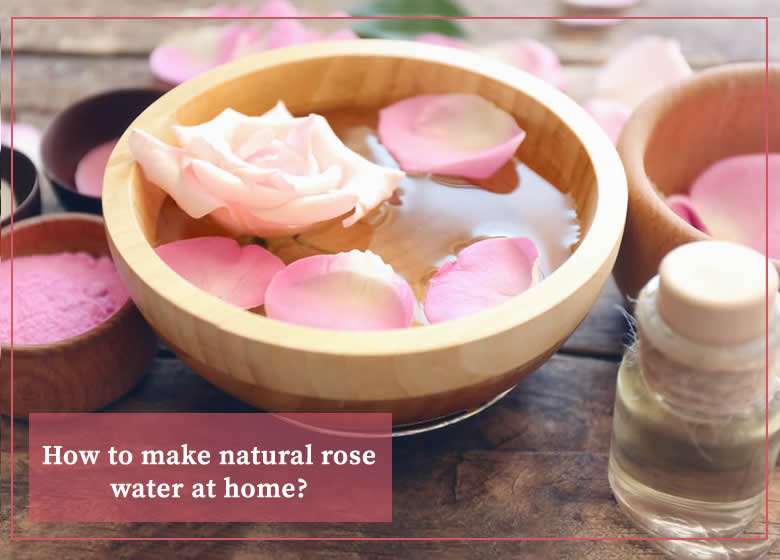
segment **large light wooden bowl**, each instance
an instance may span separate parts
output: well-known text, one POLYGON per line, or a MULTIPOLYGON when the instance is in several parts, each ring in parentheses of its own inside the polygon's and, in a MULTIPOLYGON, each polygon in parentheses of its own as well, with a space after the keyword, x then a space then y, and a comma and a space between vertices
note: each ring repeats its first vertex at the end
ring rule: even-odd
MULTIPOLYGON (((666 89, 647 100, 634 112, 622 131, 618 144, 618 149, 625 167, 629 188, 629 202, 625 233, 614 273, 616 283, 625 297, 635 298, 646 282, 656 274, 661 260, 669 251, 684 243, 711 238, 675 214, 665 202, 664 196, 686 192, 699 174, 719 159, 740 154, 765 152, 767 148, 767 71, 764 63, 728 65, 699 73, 676 87, 666 89)), ((769 152, 780 150, 780 81, 780 65, 770 65, 768 79, 769 152)), ((780 261, 773 260, 774 265, 780 270, 780 261)))
POLYGON ((380 106, 421 93, 476 92, 513 114, 529 135, 517 151, 520 159, 571 196, 576 206, 584 234, 578 248, 564 264, 533 289, 504 304, 471 317, 427 327, 381 332, 337 332, 294 326, 240 310, 196 289, 169 269, 154 253, 158 219, 167 195, 145 180, 129 154, 126 132, 111 157, 104 183, 104 213, 115 262, 141 312, 175 353, 208 380, 241 399, 270 411, 393 411, 395 424, 428 419, 479 405, 508 388, 542 364, 563 343, 589 311, 610 274, 622 235, 627 201, 625 178, 617 153, 607 137, 579 106, 554 88, 516 69, 467 52, 409 42, 360 40, 301 46, 252 56, 211 71, 172 90, 146 110, 132 125, 172 144, 171 124, 193 125, 211 119, 228 106, 248 114, 261 114, 281 99, 297 114, 349 107, 380 106))

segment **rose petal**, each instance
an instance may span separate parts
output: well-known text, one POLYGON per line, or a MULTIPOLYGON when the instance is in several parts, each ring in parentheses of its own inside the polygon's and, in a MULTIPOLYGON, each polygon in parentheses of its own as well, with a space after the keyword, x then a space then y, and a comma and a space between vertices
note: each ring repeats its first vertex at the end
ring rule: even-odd
POLYGON ((289 119, 294 117, 289 111, 283 101, 279 100, 274 106, 274 107, 262 115, 262 116, 266 118, 285 119, 289 119))
MULTIPOLYGON (((219 55, 225 48, 224 41, 224 28, 217 26, 207 26, 190 31, 176 33, 167 39, 159 46, 153 50, 150 56, 150 68, 153 74, 162 81, 175 85, 190 79, 218 65, 219 55)), ((227 30, 228 35, 234 32, 231 28, 227 30)))
MULTIPOLYGON (((264 34, 260 26, 235 23, 228 25, 214 25, 177 33, 164 40, 150 55, 150 67, 155 76, 170 84, 175 85, 192 78, 212 68, 243 56, 265 50, 323 40, 357 39, 357 35, 347 28, 333 33, 325 33, 308 27, 296 20, 275 18, 306 17, 307 13, 296 9, 292 4, 283 0, 269 0, 258 12, 258 17, 277 19, 270 26, 268 32, 264 34)), ((206 13, 206 17, 243 18, 251 14, 243 7, 232 8, 225 6, 218 6, 206 13)))
POLYGON ((359 196, 343 190, 327 193, 301 197, 273 209, 253 211, 253 215, 258 219, 274 225, 283 225, 295 228, 303 228, 317 222, 326 221, 340 216, 353 209, 359 200, 359 196))
POLYGON ((271 26, 265 40, 264 48, 268 50, 278 48, 320 41, 324 41, 357 39, 358 37, 352 30, 344 29, 328 34, 307 27, 298 20, 277 20, 271 26))
POLYGON ((597 76, 595 97, 602 100, 622 103, 632 110, 653 93, 671 85, 690 75, 692 71, 682 53, 678 42, 671 39, 654 36, 647 36, 638 39, 613 55, 597 76))
POLYGON ((265 300, 266 289, 274 276, 284 268, 284 263, 275 255, 257 245, 249 245, 242 247, 234 240, 226 237, 201 237, 172 242, 155 248, 157 255, 174 271, 196 287, 227 302, 245 309, 249 309, 262 305, 265 300))
POLYGON ((671 195, 666 198, 667 205, 680 217, 692 226, 705 233, 710 233, 693 206, 689 197, 685 195, 671 195))
POLYGON ((411 325, 415 300, 410 286, 374 253, 354 250, 349 252, 332 255, 316 255, 295 261, 274 277, 266 292, 265 309, 269 317, 301 325, 336 330, 378 330, 404 328, 411 325))
POLYGON ((713 237, 748 245, 772 258, 780 258, 780 153, 769 154, 768 230, 770 235, 768 252, 766 245, 766 226, 764 217, 767 210, 766 201, 767 195, 766 154, 760 153, 730 157, 715 163, 699 175, 690 188, 690 202, 713 237))
POLYGON ((553 51, 543 44, 532 39, 523 39, 499 42, 494 44, 476 48, 469 43, 463 40, 436 33, 425 33, 416 37, 415 41, 442 46, 473 51, 486 56, 496 58, 547 81, 560 89, 564 88, 565 80, 558 56, 553 51))
POLYGON ((598 99, 592 99, 583 103, 583 107, 605 131, 612 141, 616 144, 621 131, 631 114, 631 109, 622 103, 602 100, 598 99))
MULTIPOLYGON (((40 146, 42 134, 39 129, 31 125, 17 122, 13 126, 13 137, 14 148, 28 156, 36 166, 40 166, 41 159, 40 154, 40 146)), ((3 123, 0 127, 0 142, 10 147, 11 145, 11 123, 3 123)))
POLYGON ((430 173, 478 179, 488 178, 512 157, 525 136, 525 132, 520 129, 512 116, 479 96, 468 94, 447 94, 443 95, 424 95, 405 99, 379 111, 378 133, 380 140, 398 161, 403 170, 413 173, 430 173))
POLYGON ((529 238, 494 238, 475 243, 460 251, 455 261, 445 263, 430 280, 424 304, 425 315, 432 324, 471 315, 504 302, 521 293, 539 281, 541 262, 538 250, 529 238))
POLYGON ((85 194, 98 197, 102 196, 103 179, 108 161, 118 139, 114 139, 99 145, 88 152, 79 162, 76 169, 74 180, 77 190, 85 194))
POLYGON ((300 11, 290 2, 286 0, 268 0, 258 12, 258 17, 263 18, 271 18, 273 19, 282 18, 303 17, 308 15, 307 12, 300 11))
POLYGON ((200 183, 189 165, 185 166, 184 162, 189 159, 184 151, 164 143, 142 131, 136 129, 131 132, 129 139, 129 148, 134 158, 142 168, 145 176, 151 182, 161 187, 174 199, 179 207, 194 218, 200 218, 221 207, 225 206, 225 201, 219 199, 212 195, 200 183))
POLYGON ((492 56, 542 79, 563 90, 565 86, 565 80, 559 58, 555 52, 540 42, 532 39, 521 39, 510 41, 505 41, 481 48, 477 51, 488 56, 492 56))
POLYGON ((354 213, 342 221, 345 227, 351 226, 380 204, 391 196, 405 176, 402 171, 381 166, 369 161, 350 149, 341 141, 322 116, 312 115, 317 121, 317 125, 312 130, 311 141, 311 149, 319 155, 319 161, 323 167, 341 166, 344 179, 343 190, 357 197, 354 213))

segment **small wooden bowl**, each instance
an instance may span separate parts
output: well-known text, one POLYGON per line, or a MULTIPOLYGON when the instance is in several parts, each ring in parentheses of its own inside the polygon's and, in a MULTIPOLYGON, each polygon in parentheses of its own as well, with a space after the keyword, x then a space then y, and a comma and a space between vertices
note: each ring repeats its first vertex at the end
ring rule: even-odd
MULTIPOLYGON (((4 144, 0 150, 0 177, 12 185, 14 196, 18 203, 13 212, 13 218, 15 223, 23 219, 40 214, 41 210, 41 199, 39 181, 36 167, 30 159, 20 151, 14 150, 4 144), (12 180, 11 165, 13 160, 13 182, 12 180)), ((7 226, 11 223, 11 215, 0 221, 0 228, 7 226)))
MULTIPOLYGON (((92 330, 59 342, 31 345, 13 344, 13 412, 15 417, 25 417, 32 412, 85 412, 101 408, 125 394, 144 376, 156 354, 157 344, 156 337, 130 299, 125 305, 107 320, 92 330)), ((0 239, 0 256, 3 260, 26 255, 84 251, 96 256, 109 254, 103 219, 87 214, 68 213, 48 215, 30 219, 13 227, 13 248, 10 228, 4 230, 0 239)), ((0 414, 9 415, 11 410, 11 344, 2 343, 0 365, 0 414)))
POLYGON ((156 331, 179 357, 210 381, 239 398, 270 411, 392 411, 395 425, 424 420, 480 405, 510 387, 547 360, 585 317, 609 276, 621 238, 627 201, 625 178, 618 156, 608 138, 578 105, 555 88, 527 74, 483 57, 435 46, 396 41, 362 40, 305 45, 251 56, 216 69, 174 88, 146 111, 131 125, 173 144, 172 124, 202 124, 228 107, 247 114, 260 114, 282 98, 293 113, 302 114, 348 107, 380 107, 410 96, 427 93, 465 92, 479 94, 513 114, 528 134, 518 151, 519 159, 570 195, 578 211, 584 236, 571 257, 536 287, 506 303, 471 317, 426 327, 378 332, 345 332, 314 329, 276 321, 235 308, 195 288, 172 271, 154 253, 159 219, 167 195, 146 180, 129 153, 127 133, 122 137, 108 165, 104 187, 104 212, 114 260, 137 305, 156 331))
MULTIPOLYGON (((684 243, 712 238, 690 225, 671 210, 664 200, 665 195, 687 192, 694 179, 707 167, 722 158, 747 153, 762 153, 766 151, 766 100, 767 74, 765 64, 728 65, 699 73, 678 86, 661 92, 647 100, 634 112, 622 131, 618 147, 628 178, 629 200, 626 228, 614 274, 618 286, 626 298, 636 298, 640 290, 649 279, 656 274, 661 260, 669 251, 684 243)), ((774 64, 769 67, 769 123, 780 122, 780 65, 774 64)), ((769 152, 780 152, 780 127, 771 124, 769 131, 769 152)), ((773 260, 774 265, 780 270, 780 261, 773 260)))
POLYGON ((99 214, 103 213, 101 197, 85 194, 76 190, 75 173, 79 162, 91 149, 114 138, 118 138, 139 114, 162 95, 163 91, 154 89, 124 89, 105 92, 79 101, 60 112, 47 127, 41 142, 41 158, 45 174, 49 178, 58 198, 65 208, 69 210, 99 214))

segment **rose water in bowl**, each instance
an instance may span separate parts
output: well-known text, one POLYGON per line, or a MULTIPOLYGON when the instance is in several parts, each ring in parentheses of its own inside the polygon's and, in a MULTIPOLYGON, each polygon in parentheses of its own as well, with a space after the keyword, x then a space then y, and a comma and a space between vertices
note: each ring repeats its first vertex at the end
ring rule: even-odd
MULTIPOLYGON (((268 247, 286 261, 313 253, 335 253, 353 249, 372 250, 410 283, 419 302, 424 299, 429 280, 439 267, 465 247, 483 239, 499 237, 528 237, 538 246, 542 261, 542 274, 549 274, 561 265, 571 253, 579 238, 579 227, 572 199, 515 158, 487 179, 473 180, 422 174, 408 174, 392 197, 353 227, 345 229, 338 223, 286 238, 268 240, 268 247)), ((385 146, 380 143, 376 133, 377 109, 324 111, 328 121, 345 144, 354 151, 382 166, 398 168, 398 164, 385 146)))
MULTIPOLYGON (((409 283, 417 300, 414 326, 429 324, 421 308, 431 278, 441 266, 470 244, 490 238, 529 238, 541 253, 541 275, 549 275, 569 257, 579 239, 580 231, 573 200, 517 159, 513 158, 487 179, 473 180, 425 174, 407 174, 391 198, 349 228, 343 227, 340 220, 333 220, 296 235, 263 239, 262 244, 288 264, 302 258, 320 254, 334 254, 353 250, 370 251, 378 255, 409 283)), ((361 109, 350 108, 321 112, 341 140, 352 150, 378 165, 398 169, 398 163, 378 138, 376 128, 379 108, 361 109)), ((163 243, 186 236, 219 234, 219 228, 207 222, 183 220, 173 214, 182 212, 169 200, 158 218, 158 242, 163 243), (181 229, 183 223, 190 227, 181 229)), ((254 312, 264 313, 262 306, 254 312)))
MULTIPOLYGON (((479 406, 503 392, 544 363, 584 318, 606 281, 619 246, 626 206, 625 177, 613 145, 579 106, 546 83, 468 53, 453 59, 449 49, 387 41, 359 41, 322 44, 250 57, 216 69, 171 91, 138 119, 117 146, 107 170, 104 204, 112 249, 136 301, 170 348, 196 371, 224 390, 269 411, 392 411, 394 424, 405 424, 479 406), (556 270, 545 247, 527 252, 528 237, 498 237, 512 230, 473 232, 471 226, 457 239, 445 239, 445 250, 430 256, 421 268, 431 270, 444 260, 425 293, 426 306, 444 279, 459 288, 481 287, 518 289, 492 289, 479 314, 431 320, 431 327, 409 329, 416 298, 408 282, 383 260, 393 258, 388 249, 382 256, 367 247, 377 236, 363 236, 352 251, 320 255, 309 246, 310 256, 285 265, 268 284, 264 306, 270 319, 240 309, 180 274, 158 255, 161 245, 218 236, 228 240, 237 265, 250 263, 249 249, 271 249, 278 236, 308 237, 340 220, 344 230, 377 226, 372 220, 411 206, 399 170, 374 164, 342 144, 331 146, 346 160, 340 185, 290 193, 290 184, 313 186, 307 175, 298 179, 281 174, 259 184, 253 178, 267 177, 267 170, 242 168, 241 186, 205 165, 223 165, 207 156, 194 172, 209 173, 215 184, 201 183, 205 192, 219 193, 215 200, 202 199, 187 212, 176 205, 189 203, 164 178, 133 155, 134 134, 145 133, 149 148, 171 160, 196 148, 193 134, 228 110, 253 119, 275 109, 280 100, 296 115, 320 114, 319 119, 301 118, 303 138, 313 130, 331 140, 338 134, 321 126, 336 108, 351 116, 349 127, 376 127, 376 134, 405 172, 415 178, 420 171, 433 174, 448 194, 474 191, 504 200, 530 184, 524 175, 517 190, 517 162, 501 169, 513 156, 572 199, 580 238, 556 270), (389 108, 419 96, 464 95, 482 98, 484 112, 504 126, 487 126, 479 111, 479 135, 498 130, 501 155, 472 176, 451 168, 414 169, 402 152, 413 144, 392 145, 377 110, 367 118, 354 108, 389 108), (332 262, 365 254, 344 295, 317 303, 335 319, 326 331, 316 325, 286 319, 273 311, 283 287, 309 290, 310 271, 297 263, 332 262), (409 290, 399 290, 393 302, 403 301, 402 324, 382 322, 382 329, 344 329, 344 308, 334 303, 354 299, 378 277, 389 290, 400 278, 409 290), (249 200, 255 187, 274 187, 265 200, 249 200), (478 266, 469 269, 463 259, 483 247, 478 266), (274 224, 303 227, 294 231, 268 231, 274 224), (492 263, 508 263, 500 275, 494 274, 492 263), (235 223, 228 223, 223 207, 235 213, 235 223), (305 200, 325 190, 333 196, 305 200), (349 183, 359 165, 361 181, 349 183), (523 275, 502 274, 513 267, 523 275), (495 183, 480 181, 496 173, 495 183), (543 271, 544 279, 530 287, 543 271), (453 181, 452 176, 473 178, 453 181)), ((415 258, 428 225, 420 220, 408 236, 415 258)), ((224 268, 219 293, 238 279, 239 266, 224 268)), ((333 163, 317 154, 313 174, 324 175, 333 163)), ((284 142, 285 124, 274 118, 273 139, 284 142)), ((223 136, 240 150, 250 137, 223 136)), ((231 131, 241 119, 228 113, 223 130, 231 131)), ((264 157, 274 153, 241 152, 238 157, 264 157)), ((474 203, 468 202, 462 215, 471 220, 474 203)), ((415 148, 411 160, 431 152, 415 148)), ((344 126, 330 122, 345 141, 344 126)), ((438 310, 461 303, 452 298, 438 310)), ((192 263, 204 255, 191 250, 192 263)), ((289 296, 284 302, 306 308, 289 296)), ((282 172, 299 176, 293 168, 282 172)))

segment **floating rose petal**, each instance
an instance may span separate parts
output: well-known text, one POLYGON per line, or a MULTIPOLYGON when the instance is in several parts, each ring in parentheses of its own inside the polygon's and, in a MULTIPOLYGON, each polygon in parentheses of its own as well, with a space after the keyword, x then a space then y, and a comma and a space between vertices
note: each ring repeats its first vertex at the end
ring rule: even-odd
POLYGON ((472 51, 489 57, 498 59, 547 81, 560 89, 564 89, 565 81, 558 56, 550 49, 541 43, 531 39, 510 40, 479 47, 475 47, 466 41, 436 33, 426 33, 416 37, 415 41, 431 44, 472 51))
POLYGON ((482 54, 494 57, 540 78, 560 89, 565 89, 565 80, 559 59, 555 52, 540 42, 532 39, 520 39, 518 40, 500 42, 477 50, 482 54))
POLYGON ((672 195, 666 198, 667 205, 680 217, 692 226, 704 233, 710 233, 694 208, 689 197, 685 195, 672 195))
POLYGON ((761 153, 730 157, 717 162, 703 172, 694 182, 690 189, 690 203, 714 238, 742 243, 762 252, 771 258, 780 258, 780 153, 769 154, 769 199, 768 214, 769 248, 766 247, 766 227, 764 217, 767 210, 766 171, 766 154, 761 153))
POLYGON ((379 111, 378 133, 380 140, 398 161, 403 170, 412 173, 428 173, 476 179, 483 179, 489 177, 512 157, 525 136, 525 132, 520 129, 512 116, 481 97, 469 94, 447 94, 443 95, 424 95, 405 99, 379 111))
MULTIPOLYGON (((31 125, 22 123, 14 123, 13 128, 13 138, 14 148, 28 156, 36 166, 40 166, 40 154, 41 132, 35 127, 31 125)), ((7 123, 3 123, 0 127, 0 143, 11 146, 11 124, 7 123)))
POLYGON ((343 222, 345 227, 352 225, 391 195, 404 176, 402 172, 374 164, 346 148, 321 115, 293 118, 281 102, 261 117, 248 117, 228 108, 211 121, 195 126, 173 128, 181 148, 170 146, 138 130, 131 131, 130 150, 149 180, 164 189, 188 215, 196 219, 207 215, 234 233, 267 237, 299 233, 318 223, 337 218, 354 210, 343 222))
POLYGON ((583 107, 605 131, 613 142, 616 143, 623 126, 630 116, 632 110, 622 103, 593 99, 584 103, 583 107))
MULTIPOLYGON (((259 25, 236 23, 225 25, 214 24, 189 31, 180 32, 171 36, 153 51, 150 58, 151 71, 163 81, 174 85, 194 77, 210 69, 245 55, 276 48, 318 41, 356 39, 357 35, 347 29, 327 33, 307 27, 297 20, 281 19, 273 22, 265 35, 259 25)), ((292 4, 283 0, 271 0, 260 9, 257 16, 263 18, 307 17, 307 13, 296 9, 292 4)), ((233 8, 219 6, 206 13, 205 17, 228 18, 245 18, 252 14, 243 7, 233 8)))
POLYGON ((114 139, 99 145, 88 152, 78 163, 75 174, 75 183, 77 190, 85 194, 97 197, 101 197, 102 193, 103 179, 105 173, 105 169, 118 139, 114 139))
POLYGON ((540 280, 541 261, 538 250, 529 238, 495 238, 478 242, 462 250, 455 261, 445 263, 431 279, 424 304, 425 314, 431 323, 437 323, 470 315, 502 303, 523 292, 540 280))
POLYGON ((621 103, 633 110, 646 98, 657 91, 678 82, 692 73, 691 69, 681 52, 679 43, 671 39, 654 36, 646 36, 636 40, 615 54, 606 64, 597 76, 595 97, 601 100, 621 103))
POLYGON ((415 299, 408 283, 378 256, 369 251, 353 251, 331 255, 316 255, 295 261, 274 277, 266 292, 265 309, 268 317, 305 326, 336 330, 378 330, 404 328, 411 326, 415 299))
POLYGON ((284 268, 284 263, 276 256, 258 245, 249 245, 242 247, 233 239, 222 237, 202 237, 177 241, 160 246, 155 249, 158 255, 169 267, 186 280, 200 289, 227 302, 245 309, 249 309, 262 305, 265 299, 266 290, 273 277, 284 268))

